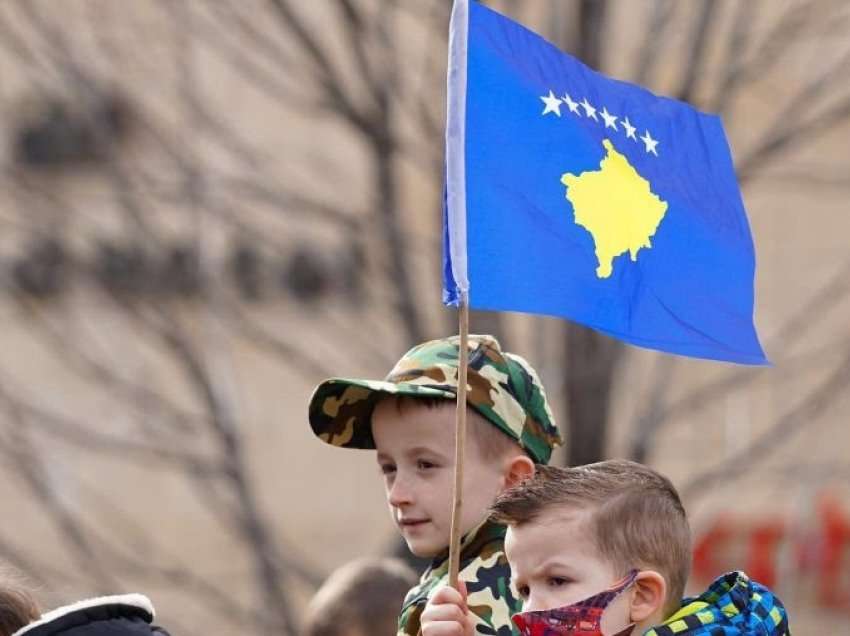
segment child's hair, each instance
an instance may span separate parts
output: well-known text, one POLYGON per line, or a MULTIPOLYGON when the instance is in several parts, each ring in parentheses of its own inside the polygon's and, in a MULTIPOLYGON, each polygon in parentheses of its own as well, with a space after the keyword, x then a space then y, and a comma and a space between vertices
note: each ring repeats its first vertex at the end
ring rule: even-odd
POLYGON ((302 636, 342 636, 346 634, 359 633, 377 636, 394 636, 397 632, 397 621, 406 593, 416 582, 417 578, 414 572, 400 560, 387 558, 365 558, 348 563, 332 573, 310 601, 302 636))
POLYGON ((23 627, 39 618, 40 613, 37 603, 20 581, 18 577, 11 573, 0 565, 0 636, 10 636, 23 627))
MULTIPOLYGON (((511 454, 518 455, 528 455, 518 443, 500 430, 472 408, 467 408, 467 424, 469 438, 474 440, 485 461, 497 461, 511 454)), ((404 409, 418 406, 422 406, 432 409, 447 405, 455 406, 455 402, 442 398, 427 396, 418 397, 406 396, 391 396, 382 399, 393 399, 400 414, 404 409)))
POLYGON ((646 466, 626 460, 611 460, 572 468, 538 466, 534 477, 501 494, 492 506, 493 519, 508 525, 521 525, 532 521, 545 511, 560 506, 592 509, 589 532, 600 554, 624 574, 633 568, 650 568, 658 570, 665 578, 669 587, 664 609, 667 614, 678 609, 690 571, 691 555, 691 539, 686 513, 675 488, 667 478, 646 466))

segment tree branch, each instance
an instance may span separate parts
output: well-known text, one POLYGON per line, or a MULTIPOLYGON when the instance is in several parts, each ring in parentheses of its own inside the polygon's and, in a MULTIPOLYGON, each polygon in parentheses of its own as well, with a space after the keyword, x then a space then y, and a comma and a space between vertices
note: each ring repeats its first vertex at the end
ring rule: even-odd
POLYGON ((709 492, 714 485, 721 481, 728 482, 746 474, 758 462, 763 461, 796 434, 804 432, 836 402, 850 383, 850 355, 846 355, 840 365, 800 403, 785 414, 773 425, 759 435, 752 443, 710 469, 690 478, 680 489, 680 493, 684 499, 691 499, 701 494, 709 492))
POLYGON ((719 83, 710 106, 710 110, 721 114, 727 111, 744 75, 744 54, 748 39, 749 33, 755 21, 757 13, 760 7, 760 0, 749 0, 738 3, 733 22, 726 41, 724 58, 721 66, 724 70, 723 77, 719 83))
POLYGON ((637 84, 645 86, 649 84, 657 62, 666 31, 675 10, 675 4, 670 0, 654 0, 653 8, 649 27, 643 39, 642 44, 636 57, 636 65, 632 74, 637 84))
POLYGON ((296 620, 288 598, 284 593, 285 586, 284 573, 281 568, 282 561, 269 534, 268 527, 261 516, 245 468, 240 439, 234 410, 214 381, 206 365, 178 324, 159 311, 158 321, 149 323, 182 366, 185 373, 210 413, 211 431, 216 437, 227 466, 226 474, 241 510, 240 529, 247 543, 251 547, 256 570, 257 581, 261 592, 276 620, 266 628, 269 634, 282 632, 295 635, 296 631, 296 620))
POLYGON ((682 81, 680 86, 676 93, 678 99, 688 102, 694 102, 697 81, 702 75, 702 70, 707 51, 707 46, 713 29, 716 23, 715 14, 718 4, 713 0, 702 0, 700 11, 695 20, 690 40, 691 44, 682 81))
POLYGON ((111 572, 106 569, 98 558, 95 548, 76 515, 56 493, 46 471, 43 459, 37 448, 29 442, 27 430, 27 419, 17 408, 15 403, 5 400, 6 411, 13 425, 6 430, 6 439, 0 447, 0 451, 16 469, 17 474, 27 487, 34 501, 39 503, 65 543, 71 550, 71 556, 81 570, 89 575, 103 595, 118 588, 117 581, 111 572))
MULTIPOLYGON (((632 451, 633 456, 647 458, 661 429, 679 414, 690 413, 729 391, 741 388, 751 382, 755 376, 752 369, 744 368, 735 370, 718 379, 697 388, 678 400, 666 406, 651 400, 648 407, 635 419, 632 451)), ((773 336, 767 349, 792 347, 812 326, 812 318, 825 319, 830 311, 839 306, 850 290, 850 262, 822 288, 778 329, 773 336)), ((656 374, 652 391, 653 395, 660 396, 668 380, 667 371, 656 374)), ((783 367, 798 370, 800 363, 806 360, 820 360, 824 352, 817 351, 814 355, 804 356, 804 360, 797 360, 783 367)))

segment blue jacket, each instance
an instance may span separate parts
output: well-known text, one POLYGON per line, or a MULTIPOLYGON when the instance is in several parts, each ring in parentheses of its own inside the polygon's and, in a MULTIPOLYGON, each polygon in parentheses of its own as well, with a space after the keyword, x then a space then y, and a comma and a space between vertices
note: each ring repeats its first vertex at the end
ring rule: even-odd
POLYGON ((681 609, 661 625, 644 632, 645 636, 790 636, 787 614, 781 601, 766 587, 750 579, 742 572, 730 572, 715 580, 705 592, 699 596, 685 599, 681 609))

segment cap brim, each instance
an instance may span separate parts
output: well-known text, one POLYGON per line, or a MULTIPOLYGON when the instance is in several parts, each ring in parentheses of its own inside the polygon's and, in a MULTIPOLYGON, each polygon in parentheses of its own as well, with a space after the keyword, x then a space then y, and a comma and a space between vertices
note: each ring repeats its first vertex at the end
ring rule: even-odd
POLYGON ((371 428, 371 418, 375 405, 380 398, 388 396, 426 397, 455 400, 456 396, 456 388, 449 386, 433 386, 411 383, 367 380, 348 378, 331 378, 318 385, 311 398, 309 406, 309 419, 312 430, 319 439, 331 445, 349 448, 375 449, 371 428))

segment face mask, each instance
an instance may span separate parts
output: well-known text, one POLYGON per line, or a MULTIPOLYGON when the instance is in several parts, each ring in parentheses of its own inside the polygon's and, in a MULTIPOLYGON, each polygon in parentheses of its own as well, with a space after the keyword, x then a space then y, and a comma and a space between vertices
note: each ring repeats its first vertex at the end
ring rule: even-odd
MULTIPOLYGON (((634 570, 612 588, 571 605, 553 609, 518 613, 511 618, 522 636, 605 636, 601 629, 601 618, 606 607, 618 596, 632 585, 637 577, 638 571, 634 570)), ((632 633, 633 624, 612 636, 627 636, 632 633)))

